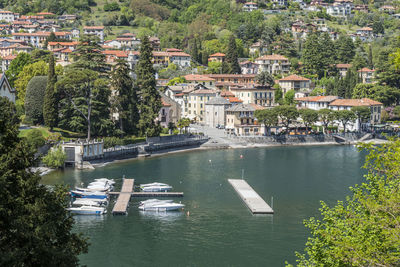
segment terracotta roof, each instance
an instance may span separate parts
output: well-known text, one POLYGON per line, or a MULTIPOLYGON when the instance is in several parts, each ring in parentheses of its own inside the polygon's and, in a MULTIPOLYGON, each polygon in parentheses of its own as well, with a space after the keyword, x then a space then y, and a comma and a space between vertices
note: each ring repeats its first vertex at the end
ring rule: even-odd
POLYGON ((273 54, 275 55, 265 55, 256 59, 257 60, 288 60, 287 58, 281 55, 273 54))
POLYGON ((152 54, 153 52, 153 56, 169 56, 169 53, 164 51, 153 51, 152 54))
POLYGON ((372 70, 368 68, 365 67, 357 71, 360 72, 373 72, 376 70, 372 70))
POLYGON ((185 75, 184 78, 188 81, 215 81, 215 79, 209 77, 204 75, 190 74, 189 75, 185 75))
POLYGON ((330 103, 329 106, 352 106, 350 107, 357 106, 366 106, 383 105, 383 104, 377 101, 372 100, 368 98, 364 98, 362 99, 337 99, 330 103))
POLYGON ((183 52, 183 50, 175 48, 166 48, 165 51, 168 52, 183 52))
POLYGON ((4 60, 12 60, 16 58, 18 56, 16 55, 9 55, 2 58, 4 60))
POLYGON ((211 55, 208 56, 211 57, 225 57, 225 54, 223 53, 215 53, 211 55))
POLYGON ((236 95, 230 91, 224 90, 222 91, 221 92, 221 96, 224 97, 233 97, 236 95))
POLYGON ((339 98, 338 96, 307 96, 309 97, 303 97, 297 98, 294 100, 298 101, 313 102, 331 102, 339 98))
POLYGON ((162 106, 165 107, 169 107, 172 105, 164 101, 164 99, 161 99, 162 103, 162 106))
POLYGON ((40 16, 41 15, 45 16, 46 15, 56 15, 54 13, 48 12, 41 12, 36 14, 40 16))
POLYGON ((370 27, 364 27, 357 30, 360 31, 360 30, 363 31, 372 31, 374 30, 370 27))
POLYGON ((353 65, 351 64, 336 64, 336 67, 339 68, 349 68, 353 65))
POLYGON ((183 93, 179 93, 175 94, 175 96, 183 96, 185 94, 183 93))
POLYGON ((256 74, 208 74, 204 76, 207 76, 211 78, 255 78, 256 76, 256 74))
POLYGON ((117 57, 128 57, 127 53, 123 51, 119 50, 106 50, 101 52, 103 53, 101 54, 108 55, 113 55, 117 57))
POLYGON ((126 38, 126 36, 130 37, 134 37, 137 36, 133 33, 125 33, 120 36, 125 36, 126 38))
POLYGON ((79 44, 79 42, 74 41, 72 42, 48 42, 48 45, 52 46, 56 45, 67 46, 75 46, 79 44))
POLYGON ((93 30, 103 30, 104 28, 104 26, 84 26, 83 30, 84 29, 93 30))
MULTIPOLYGON (((134 40, 130 37, 117 37, 115 40, 118 41, 131 41, 134 40)), ((113 40, 108 41, 110 42, 111 41, 115 41, 113 40)))
POLYGON ((290 75, 286 77, 280 79, 277 81, 310 81, 310 79, 299 76, 295 74, 291 74, 293 75, 290 75))
POLYGON ((196 89, 198 90, 194 90, 194 91, 190 93, 193 94, 214 94, 218 91, 210 89, 196 89))
POLYGON ((253 2, 246 2, 245 5, 257 5, 257 3, 253 2))
POLYGON ((229 97, 223 97, 226 99, 230 101, 230 103, 240 103, 244 102, 240 99, 236 97, 232 96, 227 96, 229 97))
MULTIPOLYGON (((50 36, 50 32, 36 32, 34 33, 12 33, 13 36, 43 36, 45 37, 50 36)), ((70 32, 52 32, 57 36, 64 36, 70 34, 70 32)))
POLYGON ((169 56, 176 56, 187 57, 191 57, 190 55, 184 52, 168 52, 169 54, 169 56))

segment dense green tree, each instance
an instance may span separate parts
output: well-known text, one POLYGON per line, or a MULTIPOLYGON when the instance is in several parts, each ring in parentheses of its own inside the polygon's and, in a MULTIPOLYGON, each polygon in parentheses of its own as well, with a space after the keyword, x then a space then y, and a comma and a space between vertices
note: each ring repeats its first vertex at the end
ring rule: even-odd
POLYGON ((14 87, 14 83, 18 76, 25 66, 31 63, 31 56, 28 54, 23 52, 18 54, 16 58, 11 62, 9 67, 7 71, 6 70, 6 75, 8 79, 11 86, 14 87))
POLYGON ((322 61, 322 65, 324 69, 323 71, 325 71, 324 76, 326 76, 326 72, 331 69, 335 59, 335 47, 333 42, 330 36, 327 32, 323 32, 319 37, 318 39, 319 43, 319 50, 321 54, 320 55, 322 61))
POLYGON ((135 72, 137 77, 135 85, 139 91, 139 106, 140 118, 138 126, 139 132, 142 136, 158 136, 161 131, 160 125, 155 121, 162 106, 161 97, 156 88, 155 72, 153 68, 152 59, 152 50, 148 38, 146 37, 142 39, 140 51, 140 58, 135 68, 135 72))
POLYGON ((310 109, 301 109, 299 112, 300 116, 302 119, 308 133, 308 128, 318 121, 318 113, 316 110, 310 109))
POLYGON ((365 176, 366 181, 351 188, 351 195, 347 197, 345 201, 339 201, 332 207, 321 200, 320 216, 311 218, 304 222, 306 227, 310 229, 311 235, 307 241, 304 255, 296 252, 298 267, 315 266, 398 266, 400 250, 400 226, 399 222, 400 214, 400 180, 398 179, 400 171, 399 155, 400 147, 400 140, 398 139, 378 146, 371 144, 360 144, 361 149, 368 152, 364 166, 367 171, 365 176))
POLYGON ((273 77, 269 72, 265 71, 262 72, 256 75, 256 81, 263 86, 265 86, 267 85, 272 87, 275 83, 275 81, 273 77))
POLYGON ((19 131, 19 123, 14 105, 5 98, 0 97, 0 237, 0 266, 79 266, 78 254, 87 253, 88 245, 82 235, 72 231, 74 221, 72 217, 66 210, 68 204, 66 188, 57 187, 52 190, 40 184, 40 176, 28 170, 34 163, 34 151, 25 142, 18 137, 19 131))
POLYGON ((335 42, 336 57, 337 63, 350 63, 352 60, 355 54, 355 46, 350 36, 344 35, 343 34, 339 36, 339 37, 335 42))
POLYGON ((298 118, 299 114, 299 113, 296 108, 297 107, 292 106, 284 105, 283 106, 279 106, 275 107, 275 109, 281 122, 284 127, 286 127, 286 131, 288 131, 291 123, 298 118))
POLYGON ((346 133, 346 127, 350 122, 354 122, 356 118, 355 113, 350 110, 337 110, 339 111, 335 111, 335 113, 336 119, 342 123, 344 129, 344 133, 346 133))
POLYGON ((225 59, 226 64, 227 62, 228 68, 228 73, 233 74, 239 74, 241 73, 241 69, 238 60, 238 53, 236 44, 236 40, 234 36, 232 35, 231 34, 229 41, 228 47, 225 59))
POLYGON ((284 101, 285 105, 294 105, 295 101, 294 99, 295 97, 295 92, 292 88, 291 90, 287 91, 285 95, 284 96, 284 101))
POLYGON ((373 56, 372 47, 370 44, 368 47, 368 68, 373 69, 374 67, 373 60, 373 56))
POLYGON ((351 67, 347 72, 343 80, 343 85, 345 89, 345 93, 344 97, 347 98, 351 98, 352 96, 353 90, 354 88, 357 84, 359 79, 358 76, 358 72, 352 69, 351 67))
POLYGON ((366 58, 361 54, 363 53, 356 53, 355 57, 353 59, 352 64, 352 68, 357 71, 367 66, 367 62, 366 58))
POLYGON ((373 33, 376 34, 383 34, 384 32, 384 27, 383 23, 379 20, 375 20, 372 25, 373 33))
POLYGON ((52 168, 59 168, 64 167, 65 161, 67 159, 65 151, 63 150, 61 146, 56 146, 58 147, 53 147, 48 153, 47 155, 42 158, 42 161, 45 166, 52 168))
POLYGON ((168 81, 167 86, 172 86, 178 84, 186 83, 187 82, 185 78, 181 76, 177 76, 179 77, 176 77, 168 81))
POLYGON ((109 102, 110 92, 107 81, 99 76, 99 74, 92 70, 87 69, 83 70, 71 70, 64 75, 56 84, 56 89, 62 96, 60 111, 59 116, 61 128, 69 129, 78 132, 86 132, 88 141, 93 135, 97 136, 102 135, 102 136, 109 135, 112 130, 112 123, 110 119, 110 104, 109 102))
POLYGON ((74 63, 69 66, 69 68, 81 70, 92 70, 99 73, 104 77, 109 68, 105 61, 105 55, 101 53, 102 49, 98 42, 99 40, 97 36, 91 35, 83 35, 80 40, 76 50, 74 50, 73 55, 74 63))
POLYGON ((304 66, 305 71, 310 74, 316 74, 320 77, 322 77, 323 76, 325 67, 323 61, 321 48, 319 44, 319 40, 318 35, 313 33, 308 36, 304 44, 304 45, 302 53, 302 59, 304 66))
POLYGON ((189 127, 191 122, 189 118, 182 118, 178 120, 177 125, 176 125, 179 130, 180 133, 182 133, 182 129, 185 129, 185 133, 186 133, 186 129, 189 127))
POLYGON ((32 121, 32 123, 37 124, 41 124, 44 122, 43 117, 43 110, 44 98, 46 90, 47 82, 47 76, 34 76, 29 82, 27 88, 26 96, 25 101, 25 113, 28 119, 32 121))
POLYGON ((33 128, 35 129, 30 129, 25 138, 28 145, 29 145, 34 149, 32 150, 36 150, 40 147, 44 145, 45 145, 46 141, 42 133, 39 129, 33 128))
POLYGON ((54 56, 52 53, 49 58, 49 62, 48 73, 47 84, 44 99, 43 110, 43 114, 44 122, 46 126, 50 127, 51 130, 57 126, 58 112, 58 100, 57 95, 55 91, 55 84, 57 81, 57 76, 55 72, 55 63, 54 56))
POLYGON ((278 119, 278 114, 276 109, 274 108, 270 109, 268 109, 256 110, 254 115, 261 124, 264 124, 264 127, 266 128, 266 132, 269 136, 271 134, 270 131, 270 130, 272 126, 277 126, 279 122, 278 119))
POLYGON ((214 74, 221 74, 223 72, 222 70, 224 67, 224 73, 228 72, 228 67, 226 63, 222 63, 218 61, 209 61, 208 64, 207 73, 214 74))
POLYGON ((382 103, 386 106, 397 105, 400 101, 400 91, 396 88, 391 87, 387 86, 383 86, 378 84, 357 84, 353 91, 352 98, 369 98, 378 101, 382 103))
POLYGON ((327 129, 329 125, 329 124, 335 120, 334 112, 330 109, 326 108, 318 111, 319 120, 321 121, 324 127, 324 132, 325 134, 327 129))
POLYGON ((114 112, 118 113, 120 130, 122 134, 128 133, 129 134, 137 134, 137 125, 139 120, 138 103, 138 98, 136 89, 133 85, 133 80, 130 75, 130 71, 129 67, 125 61, 119 60, 116 65, 115 65, 111 74, 111 86, 114 91, 113 98, 113 105, 114 112))
POLYGON ((361 131, 361 124, 367 122, 368 122, 371 117, 371 111, 369 107, 363 106, 355 106, 351 108, 351 110, 355 115, 357 117, 358 123, 358 129, 360 133, 361 131))

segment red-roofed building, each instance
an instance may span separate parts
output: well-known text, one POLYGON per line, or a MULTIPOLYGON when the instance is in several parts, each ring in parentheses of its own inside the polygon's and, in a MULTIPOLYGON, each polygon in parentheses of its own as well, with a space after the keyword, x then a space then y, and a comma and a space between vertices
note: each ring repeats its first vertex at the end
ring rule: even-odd
POLYGON ((246 85, 238 85, 230 87, 230 91, 235 94, 236 97, 243 101, 244 104, 256 104, 262 106, 273 106, 274 102, 275 89, 269 86, 264 86, 253 84, 246 85))
POLYGON ((297 101, 297 107, 300 108, 306 108, 316 110, 325 109, 329 108, 329 104, 333 101, 339 98, 338 96, 310 96, 306 97, 299 97, 294 99, 297 101))
POLYGON ((101 52, 106 56, 106 62, 109 63, 113 63, 117 61, 118 59, 122 59, 126 60, 128 59, 128 55, 125 51, 117 50, 105 50, 101 52))
POLYGON ((249 12, 259 9, 258 8, 258 7, 257 3, 253 2, 246 2, 245 4, 244 2, 242 9, 244 10, 242 11, 249 12))
POLYGON ((285 57, 280 55, 275 54, 273 55, 265 55, 256 59, 255 61, 258 65, 258 73, 265 71, 271 74, 285 74, 289 73, 290 69, 290 64, 289 60, 285 57))
POLYGON ((89 35, 94 35, 98 36, 99 39, 102 44, 104 41, 104 26, 83 26, 84 34, 89 35))
POLYGON ((205 119, 205 103, 207 103, 212 98, 217 96, 217 91, 212 89, 200 88, 198 89, 193 91, 188 94, 189 95, 184 96, 185 100, 185 113, 186 111, 185 117, 187 117, 198 122, 204 123, 205 119))
POLYGON ((55 16, 55 14, 50 12, 41 12, 36 14, 39 16, 41 16, 48 17, 55 16))
POLYGON ((220 63, 224 62, 225 58, 226 55, 223 53, 215 53, 211 55, 210 55, 208 59, 209 62, 222 62, 220 63))
POLYGON ((205 75, 191 74, 185 76, 184 77, 189 84, 201 84, 208 87, 214 88, 215 86, 215 79, 209 77, 205 75))
POLYGON ((285 94, 290 90, 294 90, 295 92, 295 97, 301 97, 308 96, 310 92, 311 82, 311 80, 294 74, 280 79, 278 81, 279 86, 281 87, 284 94, 285 94))
POLYGON ((347 72, 351 67, 353 65, 349 64, 336 64, 336 68, 338 69, 339 73, 342 77, 345 77, 347 73, 347 72))
POLYGON ((363 68, 359 70, 358 71, 359 75, 362 81, 362 83, 368 83, 366 84, 373 83, 374 73, 375 75, 375 70, 367 68, 363 68))
POLYGON ((255 111, 264 109, 266 108, 255 104, 238 104, 234 105, 226 110, 226 125, 225 130, 227 134, 232 135, 243 136, 256 135, 260 135, 264 134, 265 127, 261 126, 256 119, 254 115, 255 111))
POLYGON ((1 57, 1 69, 4 74, 5 72, 6 71, 7 71, 11 63, 11 61, 17 57, 17 55, 8 55, 10 56, 1 57))
POLYGON ((75 41, 71 42, 48 42, 47 50, 51 51, 62 48, 68 48, 72 50, 72 51, 75 50, 79 43, 80 42, 75 41))
MULTIPOLYGON (((12 38, 15 40, 20 40, 25 42, 33 46, 34 47, 42 48, 45 41, 50 35, 52 33, 48 32, 36 32, 34 33, 12 33, 12 38)), ((70 32, 54 32, 54 33, 57 37, 69 40, 71 40, 72 36, 70 32)))
POLYGON ((19 14, 18 13, 14 13, 10 11, 0 10, 0 21, 12 22, 17 19, 19 18, 19 14))
MULTIPOLYGON (((352 107, 358 107, 360 106, 369 107, 371 111, 371 115, 369 123, 374 124, 380 124, 381 120, 381 113, 383 106, 383 104, 377 101, 367 98, 364 98, 360 99, 337 99, 333 101, 329 104, 329 108, 333 110, 351 110, 352 107)), ((357 120, 353 126, 356 130, 358 130, 358 126, 359 124, 357 120)))

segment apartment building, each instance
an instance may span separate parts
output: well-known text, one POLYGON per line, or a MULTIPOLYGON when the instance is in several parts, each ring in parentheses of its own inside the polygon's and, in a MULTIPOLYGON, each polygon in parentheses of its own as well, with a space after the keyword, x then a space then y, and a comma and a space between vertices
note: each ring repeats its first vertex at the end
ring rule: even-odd
POLYGON ((281 55, 273 54, 275 55, 265 55, 256 59, 255 61, 258 65, 259 66, 258 71, 258 73, 265 71, 271 74, 288 74, 290 70, 290 64, 289 60, 285 57, 281 55))

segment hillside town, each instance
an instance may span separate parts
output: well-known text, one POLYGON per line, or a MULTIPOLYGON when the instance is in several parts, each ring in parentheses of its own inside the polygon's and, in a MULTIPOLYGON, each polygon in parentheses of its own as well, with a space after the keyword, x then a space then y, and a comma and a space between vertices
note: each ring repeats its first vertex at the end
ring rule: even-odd
POLYGON ((295 262, 299 266, 400 266, 399 180, 400 120, 400 2, 395 0, 372 1, 362 0, 183 0, 38 0, 34 1, 0 0, 0 266, 189 266, 293 266, 295 262))
MULTIPOLYGON (((197 62, 199 56, 179 48, 162 48, 158 36, 148 36, 152 49, 152 62, 156 72, 157 89, 162 97, 162 107, 156 120, 165 128, 170 128, 184 118, 190 119, 194 123, 220 128, 230 135, 266 135, 264 124, 255 115, 254 110, 270 109, 283 104, 295 105, 298 110, 309 109, 317 111, 321 109, 329 109, 333 111, 350 110, 354 107, 368 107, 371 112, 369 119, 362 119, 362 125, 355 119, 351 119, 347 130, 358 131, 360 127, 371 130, 376 126, 380 127, 388 115, 384 108, 398 104, 397 100, 388 104, 370 98, 369 94, 362 93, 358 96, 350 93, 339 94, 340 90, 335 92, 326 88, 334 82, 346 81, 350 69, 354 73, 356 81, 355 87, 374 87, 379 83, 375 76, 383 70, 375 70, 373 62, 354 62, 359 66, 356 70, 348 59, 330 64, 322 79, 307 70, 307 64, 294 60, 287 56, 287 51, 279 47, 282 43, 277 42, 269 43, 261 39, 247 47, 248 58, 239 58, 236 50, 232 52, 236 57, 236 62, 231 62, 225 50, 209 54, 204 68, 204 62, 197 62), (225 67, 228 63, 240 66, 234 71, 225 67), (266 82, 261 79, 266 75, 270 80, 266 82), (169 77, 164 76, 165 72, 170 72, 169 77), (330 84, 322 83, 330 80, 330 84), (286 55, 276 53, 280 51, 286 55)), ((42 12, 32 15, 21 15, 4 9, 0 14, 0 21, 4 22, 0 27, 3 36, 0 40, 1 44, 2 96, 8 96, 14 103, 18 97, 16 91, 7 80, 6 74, 15 59, 22 53, 39 53, 35 51, 44 51, 54 54, 56 65, 66 68, 74 62, 74 53, 79 45, 81 36, 96 36, 106 63, 110 71, 120 59, 127 63, 130 69, 130 75, 135 78, 135 68, 140 58, 141 39, 133 32, 118 33, 111 39, 104 26, 87 26, 69 28, 64 26, 74 23, 80 17, 71 14, 57 15, 50 12, 42 12)), ((358 28, 355 32, 339 33, 329 26, 325 18, 314 17, 310 20, 296 19, 287 28, 283 28, 284 36, 306 46, 308 40, 315 36, 326 36, 328 44, 341 41, 354 43, 360 47, 371 46, 370 42, 383 38, 383 34, 368 26, 358 28)), ((360 12, 369 13, 368 6, 355 4, 349 0, 329 4, 321 1, 312 1, 312 3, 280 1, 273 2, 274 9, 278 15, 294 5, 300 10, 311 12, 326 12, 327 16, 342 19, 360 12)), ((396 19, 395 6, 383 5, 377 10, 396 19)), ((243 12, 259 12, 258 3, 248 2, 242 5, 243 12)), ((332 126, 336 126, 336 131, 343 130, 343 123, 338 119, 332 121, 332 126)), ((303 119, 300 115, 294 125, 298 129, 303 119)), ((290 129, 276 127, 275 133, 290 129)), ((316 119, 315 125, 323 126, 316 119)), ((118 119, 118 111, 112 117, 118 119)), ((262 9, 266 14, 271 10, 262 9)))

